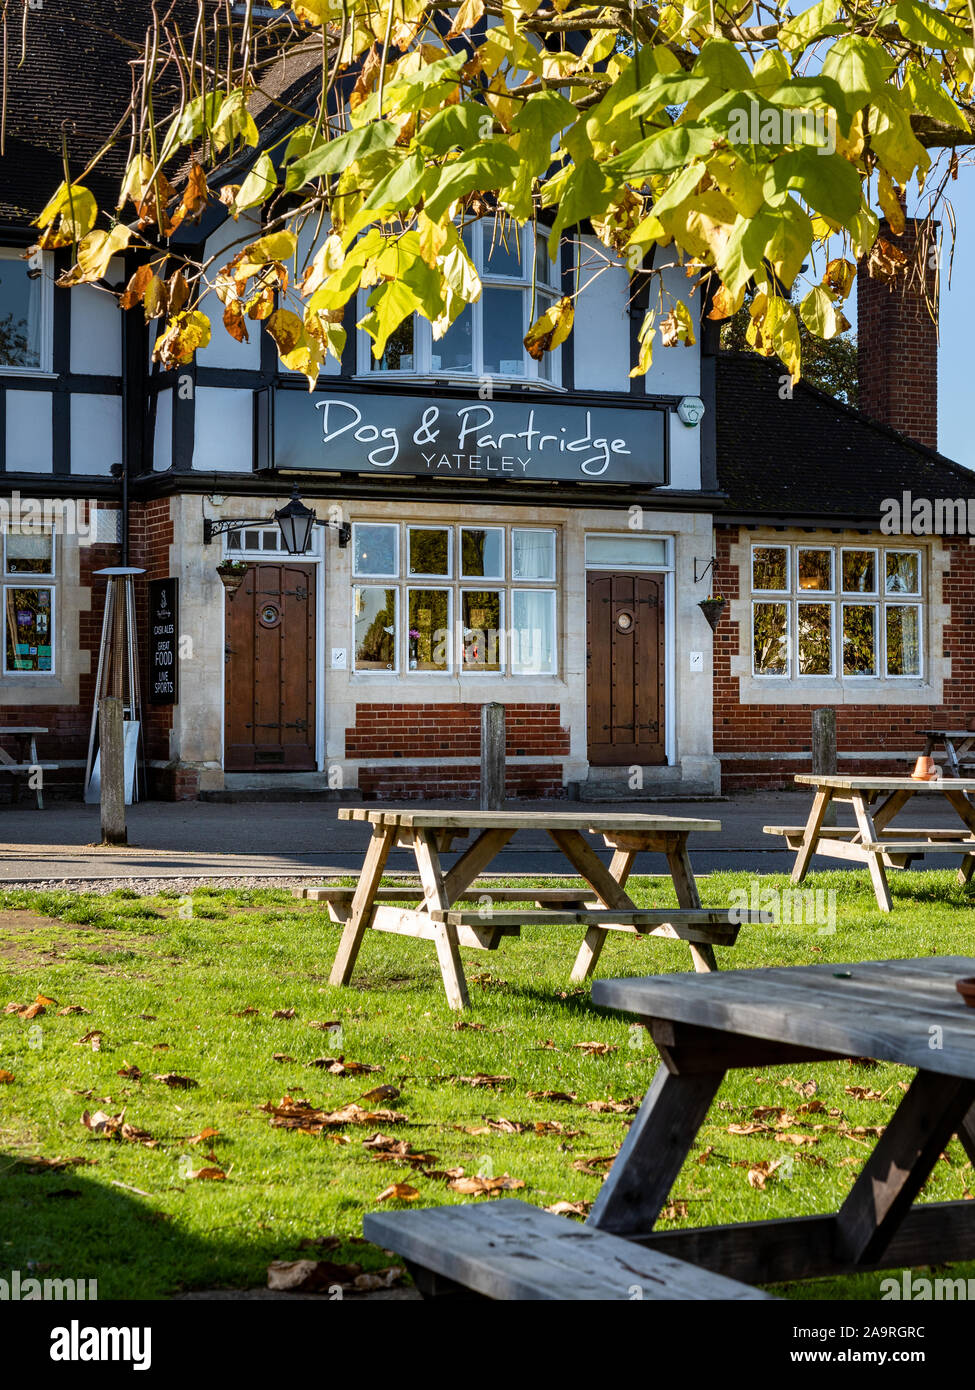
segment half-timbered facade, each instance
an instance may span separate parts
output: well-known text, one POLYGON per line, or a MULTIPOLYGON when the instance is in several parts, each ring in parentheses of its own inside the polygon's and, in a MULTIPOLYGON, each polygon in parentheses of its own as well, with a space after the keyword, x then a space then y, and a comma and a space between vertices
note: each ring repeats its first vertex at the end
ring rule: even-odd
MULTIPOLYGON (((881 539, 877 482, 971 496, 966 471, 823 398, 815 415, 781 390, 781 369, 756 360, 741 370, 718 352, 714 325, 704 324, 696 344, 659 351, 649 374, 631 378, 642 312, 627 274, 584 228, 554 264, 542 245, 483 220, 467 236, 485 291, 439 342, 424 321, 403 324, 376 363, 350 305, 346 354, 308 391, 304 378, 281 370, 274 345, 256 322, 242 344, 222 332, 220 304, 202 302, 216 322, 213 339, 190 366, 168 373, 151 364, 151 326, 96 287, 54 288, 55 259, 23 260, 34 217, 58 179, 62 137, 72 163, 81 165, 113 122, 128 75, 109 81, 113 57, 100 36, 101 105, 57 63, 96 9, 142 32, 136 6, 98 0, 32 16, 32 49, 0 173, 0 487, 3 499, 4 652, 0 688, 5 723, 42 723, 66 785, 81 783, 103 598, 99 567, 138 564, 144 670, 149 649, 148 583, 174 578, 177 680, 146 689, 145 744, 154 794, 189 797, 263 785, 358 789, 363 796, 472 795, 477 781, 481 705, 497 701, 507 706, 508 792, 524 796, 715 795, 724 775, 774 780, 808 757, 808 708, 824 702, 857 707, 850 738, 866 756, 912 749, 917 719, 959 718, 975 707, 971 649, 957 595, 971 592, 967 541, 881 539), (580 288, 573 337, 542 365, 529 358, 522 341, 539 299, 580 288), (286 556, 271 515, 296 489, 320 520, 306 555, 286 556), (824 473, 843 495, 810 498, 809 452, 832 450, 824 473), (858 487, 858 468, 884 438, 884 477, 858 487), (732 600, 714 635, 698 604, 713 591, 732 600), (245 582, 231 596, 216 571, 225 558, 246 562, 245 582), (59 92, 58 121, 28 88, 59 92), (819 440, 801 437, 807 421, 832 421, 819 440)), ((228 259, 257 229, 214 204, 199 225, 179 231, 184 244, 228 259)), ((120 258, 106 279, 118 286, 130 269, 120 258)))

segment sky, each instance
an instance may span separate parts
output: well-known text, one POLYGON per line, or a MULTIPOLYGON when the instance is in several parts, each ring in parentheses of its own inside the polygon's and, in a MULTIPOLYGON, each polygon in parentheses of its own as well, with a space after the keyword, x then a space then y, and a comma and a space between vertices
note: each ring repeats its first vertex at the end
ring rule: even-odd
POLYGON ((964 164, 950 194, 957 223, 957 233, 950 287, 943 272, 940 314, 939 379, 939 448, 944 455, 971 468, 975 468, 975 421, 973 417, 975 390, 975 360, 971 331, 972 318, 975 307, 975 166, 964 164))

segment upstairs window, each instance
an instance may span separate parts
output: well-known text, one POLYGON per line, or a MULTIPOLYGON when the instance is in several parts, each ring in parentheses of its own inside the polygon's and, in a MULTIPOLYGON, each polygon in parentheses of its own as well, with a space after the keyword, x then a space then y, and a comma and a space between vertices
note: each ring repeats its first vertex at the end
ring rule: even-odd
POLYGON ((30 263, 22 259, 19 249, 0 248, 0 372, 35 371, 49 371, 51 367, 51 339, 52 317, 51 280, 43 271, 43 257, 34 257, 30 263))
MULTIPOLYGON (((466 378, 487 376, 503 381, 560 383, 560 352, 547 353, 536 363, 525 350, 523 340, 531 325, 560 296, 560 265, 549 260, 547 235, 540 230, 537 237, 530 226, 522 229, 490 219, 465 227, 462 238, 484 284, 480 300, 464 309, 442 338, 434 341, 431 323, 417 315, 403 321, 387 341, 383 356, 377 360, 372 353, 372 341, 366 333, 359 333, 359 373, 414 377, 466 378)), ((360 296, 360 317, 367 312, 367 291, 360 296)))

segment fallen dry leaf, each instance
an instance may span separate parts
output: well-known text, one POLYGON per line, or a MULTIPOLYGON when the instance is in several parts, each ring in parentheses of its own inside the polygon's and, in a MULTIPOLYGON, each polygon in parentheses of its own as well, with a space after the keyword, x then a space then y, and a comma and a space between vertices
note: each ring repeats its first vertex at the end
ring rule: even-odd
POLYGON ((742 1136, 748 1136, 760 1133, 766 1133, 770 1131, 770 1126, 764 1123, 758 1122, 752 1123, 737 1123, 727 1126, 726 1132, 733 1135, 742 1136))
POLYGON ((160 1042, 153 1045, 153 1050, 160 1051, 166 1050, 170 1050, 170 1045, 164 1042, 160 1042))
POLYGON ((765 1190, 768 1178, 773 1175, 775 1171, 785 1160, 779 1159, 774 1161, 764 1160, 748 1168, 747 1179, 750 1186, 759 1190, 765 1190))
POLYGON ((322 1057, 309 1062, 305 1066, 327 1070, 330 1074, 338 1076, 357 1075, 380 1072, 383 1070, 382 1066, 355 1062, 346 1062, 343 1055, 337 1058, 322 1057))
POLYGON ((226 1179, 226 1173, 218 1167, 205 1167, 195 1171, 190 1171, 185 1174, 186 1178, 194 1180, 222 1181, 226 1179))
POLYGON ((401 1282, 405 1273, 404 1267, 396 1266, 391 1266, 381 1270, 364 1273, 356 1276, 353 1282, 353 1288, 358 1291, 367 1292, 391 1288, 401 1282))
POLYGON ((337 1285, 346 1286, 361 1273, 361 1264, 336 1264, 326 1261, 301 1259, 290 1261, 273 1261, 267 1268, 267 1286, 269 1290, 300 1292, 312 1292, 325 1291, 337 1285))
POLYGON ((199 1133, 189 1137, 180 1142, 192 1145, 208 1142, 218 1136, 220 1132, 217 1128, 205 1128, 199 1133))
POLYGON ((801 1146, 818 1144, 819 1140, 818 1136, 789 1132, 777 1132, 775 1135, 776 1142, 783 1143, 788 1143, 798 1147, 801 1146))
POLYGON ((573 1201, 561 1200, 545 1208, 547 1212, 561 1216, 573 1216, 586 1217, 593 1203, 588 1200, 573 1201))
POLYGON ((562 1122, 554 1121, 535 1121, 534 1126, 535 1134, 556 1134, 568 1138, 574 1138, 582 1135, 584 1131, 567 1128, 562 1122))
POLYGON ((844 1087, 845 1093, 859 1100, 882 1101, 885 1097, 885 1093, 866 1086, 854 1085, 852 1086, 848 1085, 844 1087))
POLYGON ((359 1098, 371 1103, 375 1103, 385 1101, 395 1101, 401 1093, 399 1089, 389 1084, 383 1084, 368 1091, 361 1094, 359 1098))
POLYGON ((617 1045, 611 1045, 606 1043, 593 1041, 572 1044, 573 1048, 583 1051, 585 1055, 596 1056, 602 1056, 607 1055, 618 1050, 617 1045))
POLYGON ((572 1093, 554 1090, 546 1091, 530 1091, 526 1092, 527 1097, 531 1099, 544 1100, 555 1102, 568 1103, 576 1103, 578 1098, 577 1093, 572 1093))
POLYGON ((383 1190, 376 1198, 377 1203, 388 1200, 409 1201, 415 1200, 420 1195, 419 1190, 407 1183, 394 1183, 383 1190))
POLYGON ((82 1014, 88 1014, 90 1011, 80 1005, 70 1005, 58 1009, 58 1016, 66 1016, 82 1014))
POLYGON ((320 1133, 323 1129, 348 1124, 398 1124, 407 1122, 407 1115, 388 1110, 369 1111, 353 1103, 333 1112, 318 1110, 305 1100, 298 1100, 285 1095, 278 1104, 267 1102, 259 1108, 271 1115, 271 1126, 298 1130, 308 1133, 320 1133))
POLYGON ((117 1115, 111 1115, 103 1111, 97 1111, 91 1114, 86 1110, 81 1117, 81 1123, 93 1133, 110 1139, 118 1137, 129 1142, 140 1143, 149 1148, 157 1148, 158 1142, 149 1133, 125 1121, 125 1109, 117 1115))
POLYGON ((603 1176, 605 1171, 615 1160, 616 1154, 603 1156, 596 1156, 573 1161, 572 1165, 573 1169, 592 1176, 603 1176))
POLYGON ((523 1189, 526 1185, 522 1180, 514 1179, 506 1173, 496 1177, 485 1177, 478 1175, 453 1178, 448 1184, 450 1189, 465 1195, 489 1195, 497 1192, 523 1189))
POLYGON ((175 1089, 189 1089, 198 1087, 199 1083, 191 1078, 172 1072, 163 1074, 154 1074, 153 1079, 175 1089))
POLYGON ((124 1062, 122 1068, 118 1070, 117 1074, 125 1079, 137 1081, 140 1080, 143 1074, 137 1065, 124 1062))
POLYGON ((308 1021, 306 1026, 323 1031, 331 1031, 342 1027, 340 1020, 333 1020, 331 1021, 308 1021))
POLYGON ((639 1107, 635 1099, 621 1101, 607 1100, 594 1100, 585 1102, 585 1107, 596 1113, 607 1113, 630 1114, 636 1113, 639 1107))
POLYGON ((295 1059, 291 1055, 280 1053, 276 1053, 272 1055, 272 1060, 279 1063, 294 1063, 295 1059))
POLYGON ((140 1020, 145 1021, 157 1021, 157 1016, 145 1013, 139 1015, 140 1020))
POLYGON ((483 1087, 496 1088, 504 1085, 514 1079, 509 1075, 494 1075, 483 1073, 476 1073, 471 1076, 457 1076, 453 1079, 461 1083, 475 1087, 483 1087))
POLYGON ((485 1024, 477 1022, 470 1022, 463 1019, 452 1024, 453 1031, 470 1030, 482 1031, 486 1028, 485 1024))
POLYGON ((80 1156, 47 1158, 39 1156, 16 1159, 14 1161, 18 1167, 22 1167, 29 1173, 34 1174, 46 1171, 60 1171, 73 1166, 92 1166, 98 1163, 96 1159, 80 1156))
POLYGON ((100 1051, 101 1047, 101 1039, 103 1035, 101 1030, 90 1030, 73 1044, 76 1046, 90 1045, 92 1051, 100 1051))
POLYGON ((14 1074, 7 1070, 0 1069, 0 1084, 11 1084, 14 1080, 14 1074))
POLYGON ((257 1015, 259 1014, 259 1010, 251 1005, 242 1010, 233 1013, 232 1016, 240 1018, 257 1015))
POLYGON ((296 1009, 292 1007, 287 1009, 278 1009, 273 1011, 271 1015, 272 1019, 292 1019, 296 1017, 296 1009))
POLYGON ((671 1221, 685 1218, 688 1214, 689 1209, 687 1201, 681 1199, 677 1199, 668 1203, 661 1211, 658 1219, 671 1221))

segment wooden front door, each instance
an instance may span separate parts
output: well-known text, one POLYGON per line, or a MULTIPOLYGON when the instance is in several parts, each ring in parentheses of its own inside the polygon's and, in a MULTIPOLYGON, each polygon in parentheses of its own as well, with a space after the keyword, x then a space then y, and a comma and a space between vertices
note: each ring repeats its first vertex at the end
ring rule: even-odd
POLYGON ((649 765, 665 763, 664 726, 665 657, 664 640, 664 575, 588 572, 587 581, 588 761, 594 766, 649 765))
POLYGON ((225 697, 225 771, 315 770, 315 673, 316 669, 315 570, 311 566, 283 563, 255 565, 249 568, 241 586, 226 598, 225 697))

